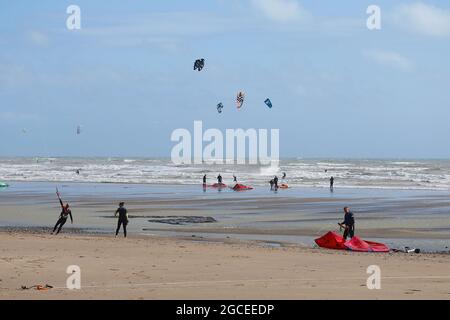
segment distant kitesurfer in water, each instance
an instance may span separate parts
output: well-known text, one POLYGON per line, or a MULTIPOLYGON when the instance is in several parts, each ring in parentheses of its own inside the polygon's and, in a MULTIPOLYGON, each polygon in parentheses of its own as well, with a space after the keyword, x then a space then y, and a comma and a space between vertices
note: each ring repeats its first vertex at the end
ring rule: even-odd
POLYGON ((76 174, 80 175, 78 174, 80 174, 80 170, 78 168, 76 171, 76 174))
POLYGON ((344 207, 344 221, 341 223, 339 223, 339 226, 345 228, 344 232, 343 237, 346 240, 349 235, 351 239, 352 237, 353 239, 355 229, 354 224, 355 226, 355 221, 353 213, 352 213, 348 207, 344 207))
POLYGON ((283 172, 283 174, 282 179, 286 179, 286 172, 283 172))
POLYGON ((127 235, 127 232, 126 227, 128 223, 128 216, 126 208, 124 206, 124 202, 120 202, 119 204, 119 208, 116 210, 115 215, 116 217, 118 213, 119 215, 119 217, 116 232, 115 236, 117 237, 118 234, 120 229, 121 225, 123 225, 124 236, 126 239, 127 235))
POLYGON ((278 188, 278 178, 276 175, 273 180, 274 184, 274 187, 276 191, 278 188))
POLYGON ((56 235, 57 234, 59 234, 62 228, 66 222, 69 215, 70 217, 72 225, 73 223, 73 219, 71 211, 68 203, 64 205, 61 199, 58 189, 56 191, 61 207, 62 211, 61 212, 58 220, 53 229, 52 233, 53 235, 57 229, 56 235))
POLYGON ((237 183, 237 178, 234 174, 233 177, 233 182, 237 183))
POLYGON ((334 178, 333 175, 330 179, 330 191, 334 191, 334 178))
POLYGON ((222 184, 222 176, 219 174, 217 178, 218 183, 221 184, 222 184))

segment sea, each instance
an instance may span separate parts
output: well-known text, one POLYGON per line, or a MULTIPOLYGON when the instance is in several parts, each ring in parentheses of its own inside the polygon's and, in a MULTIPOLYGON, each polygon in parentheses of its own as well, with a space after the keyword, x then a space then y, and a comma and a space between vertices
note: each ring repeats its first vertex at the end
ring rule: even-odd
POLYGON ((285 183, 292 187, 296 186, 325 188, 329 186, 329 180, 332 175, 335 180, 335 185, 341 188, 367 188, 425 190, 438 190, 443 191, 450 190, 450 160, 380 159, 316 159, 286 158, 267 166, 244 164, 174 164, 170 159, 158 158, 81 158, 59 157, 18 157, 0 158, 0 182, 65 182, 141 184, 178 185, 192 185, 201 184, 203 175, 207 174, 208 182, 215 182, 217 175, 222 174, 225 183, 232 183, 233 174, 237 177, 239 182, 247 185, 258 186, 268 185, 268 181, 275 176, 281 177, 286 173, 285 183))

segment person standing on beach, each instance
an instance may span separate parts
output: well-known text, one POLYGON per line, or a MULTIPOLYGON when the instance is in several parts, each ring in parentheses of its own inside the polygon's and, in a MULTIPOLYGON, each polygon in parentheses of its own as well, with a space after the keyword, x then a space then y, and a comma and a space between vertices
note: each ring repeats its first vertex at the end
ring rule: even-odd
POLYGON ((334 179, 333 175, 330 179, 330 190, 333 191, 334 191, 334 179))
POLYGON ((222 184, 222 176, 219 174, 217 178, 218 183, 221 184, 222 184))
POLYGON ((237 178, 234 174, 233 177, 233 182, 237 183, 237 178))
POLYGON ((272 179, 269 181, 270 185, 270 190, 273 190, 274 184, 274 180, 272 179))
POLYGON ((203 186, 206 186, 207 182, 207 177, 206 173, 203 177, 203 186))
POLYGON ((348 207, 344 207, 344 221, 338 225, 345 228, 343 236, 344 240, 346 240, 349 235, 351 239, 352 237, 353 239, 355 229, 354 224, 355 226, 355 222, 354 215, 350 210, 348 207))
POLYGON ((115 216, 119 215, 119 217, 116 232, 115 236, 117 237, 118 234, 120 229, 121 225, 123 225, 124 236, 126 239, 127 235, 127 232, 126 227, 128 223, 128 217, 127 210, 124 206, 124 202, 120 202, 119 204, 119 208, 116 210, 115 215, 115 216))
POLYGON ((58 190, 56 190, 56 193, 58 197, 61 207, 62 211, 61 212, 58 220, 55 225, 51 234, 54 234, 57 229, 56 235, 59 234, 62 228, 67 221, 68 216, 70 216, 71 222, 73 225, 73 219, 71 211, 69 207, 69 204, 67 203, 64 205, 61 198, 58 190))
POLYGON ((278 188, 278 178, 276 175, 273 180, 274 184, 274 187, 276 191, 278 188))

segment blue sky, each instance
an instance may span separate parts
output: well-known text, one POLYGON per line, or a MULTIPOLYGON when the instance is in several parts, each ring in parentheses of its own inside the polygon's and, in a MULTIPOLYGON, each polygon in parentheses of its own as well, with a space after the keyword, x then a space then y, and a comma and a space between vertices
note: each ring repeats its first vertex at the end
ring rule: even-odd
POLYGON ((365 158, 450 158, 450 63, 450 3, 446 1, 360 1, 233 0, 183 1, 0 1, 0 156, 33 155, 52 156, 169 156, 174 143, 170 141, 170 133, 177 128, 192 129, 194 120, 203 120, 204 128, 280 128, 281 156, 365 158), (370 31, 366 28, 366 9, 371 3, 381 7, 382 30, 370 31), (66 9, 71 3, 81 7, 81 30, 71 31, 66 28, 66 9), (234 106, 235 95, 240 90, 247 92, 244 109, 237 111, 234 106), (200 57, 206 58, 206 68, 200 73, 192 71, 193 60, 200 57), (214 107, 220 101, 226 106, 220 116, 214 107), (268 96, 275 106, 269 110, 263 103, 268 96), (83 133, 76 136, 77 124, 82 125, 83 133))

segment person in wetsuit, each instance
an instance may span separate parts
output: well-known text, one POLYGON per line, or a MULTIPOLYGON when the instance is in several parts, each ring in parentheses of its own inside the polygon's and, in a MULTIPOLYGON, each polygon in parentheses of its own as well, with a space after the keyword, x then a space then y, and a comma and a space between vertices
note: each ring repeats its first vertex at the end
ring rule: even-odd
POLYGON ((58 220, 55 225, 51 234, 54 234, 57 229, 56 235, 57 234, 59 234, 62 228, 67 221, 67 219, 70 215, 71 222, 73 225, 73 219, 71 211, 68 203, 64 205, 62 201, 58 189, 56 193, 57 194, 61 207, 62 211, 61 212, 58 220))
POLYGON ((286 172, 283 172, 283 174, 282 179, 286 179, 286 172))
POLYGON ((269 181, 270 185, 270 190, 273 190, 274 184, 274 180, 272 179, 269 181))
POLYGON ((237 178, 234 174, 233 177, 233 182, 237 183, 237 178))
POLYGON ((274 187, 276 191, 278 188, 278 178, 276 175, 273 180, 274 184, 274 187))
POLYGON ((222 184, 222 176, 219 174, 217 178, 218 183, 221 184, 222 184))
POLYGON ((203 177, 203 185, 206 186, 207 182, 207 177, 206 173, 203 177))
POLYGON ((333 191, 334 189, 334 179, 333 175, 330 179, 330 190, 333 191))
POLYGON ((353 238, 355 230, 355 222, 354 215, 350 210, 348 207, 344 207, 344 221, 338 225, 345 228, 343 236, 343 237, 345 241, 349 235, 351 239, 352 238, 353 238))
POLYGON ((121 225, 123 225, 124 236, 126 239, 127 235, 127 232, 126 227, 128 223, 128 217, 127 210, 124 206, 124 202, 120 202, 122 203, 119 203, 119 207, 117 210, 116 209, 115 216, 119 215, 117 227, 115 236, 117 237, 118 234, 120 229, 121 225))

